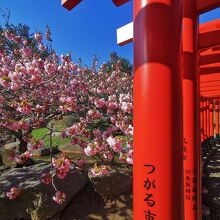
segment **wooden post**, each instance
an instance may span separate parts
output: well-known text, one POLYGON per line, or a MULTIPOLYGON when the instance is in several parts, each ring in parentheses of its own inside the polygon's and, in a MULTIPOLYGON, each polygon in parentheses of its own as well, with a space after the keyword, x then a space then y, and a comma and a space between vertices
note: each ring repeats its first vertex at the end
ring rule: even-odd
POLYGON ((216 101, 215 104, 215 134, 216 138, 219 138, 219 101, 216 101))
POLYGON ((204 119, 204 135, 206 141, 207 139, 207 105, 206 104, 207 100, 204 96, 203 101, 203 111, 204 117, 203 115, 204 119))
POLYGON ((153 0, 149 1, 143 0, 135 0, 134 3, 134 101, 134 201, 134 219, 139 220, 147 219, 174 220, 183 220, 183 154, 182 150, 183 146, 182 99, 181 51, 182 15, 182 0, 153 0))
POLYGON ((207 119, 207 123, 206 121, 207 125, 207 139, 211 138, 210 137, 210 106, 209 105, 210 101, 211 100, 207 99, 206 103, 206 107, 207 119))
POLYGON ((210 138, 213 139, 214 137, 214 119, 213 104, 213 100, 210 100, 209 108, 210 110, 210 138))
POLYGON ((201 95, 200 104, 200 138, 202 143, 205 139, 204 132, 204 106, 203 105, 204 99, 201 95))
POLYGON ((200 186, 199 188, 200 180, 199 174, 200 170, 200 142, 199 109, 200 105, 199 88, 199 83, 198 64, 197 60, 198 46, 198 16, 196 10, 197 6, 196 1, 188 0, 184 0, 183 3, 183 119, 184 141, 184 209, 184 216, 185 220, 195 220, 198 216, 198 208, 200 209, 201 205, 199 201, 200 193, 200 186))

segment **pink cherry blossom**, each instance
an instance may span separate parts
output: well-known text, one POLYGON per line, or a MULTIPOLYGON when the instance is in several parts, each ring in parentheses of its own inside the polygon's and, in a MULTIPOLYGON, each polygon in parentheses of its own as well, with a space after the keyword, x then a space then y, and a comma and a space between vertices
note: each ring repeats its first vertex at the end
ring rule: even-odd
POLYGON ((110 137, 108 137, 106 141, 107 141, 110 147, 114 147, 116 143, 115 137, 114 139, 111 135, 110 137))
POLYGON ((133 165, 133 159, 129 157, 127 157, 126 160, 127 163, 133 165))
POLYGON ((40 139, 38 140, 34 140, 31 146, 32 151, 33 150, 37 150, 40 149, 45 145, 44 140, 40 139))
POLYGON ((2 104, 4 100, 4 98, 1 94, 0 96, 0 104, 2 104))
POLYGON ((9 40, 12 40, 14 36, 8 31, 10 30, 5 30, 3 33, 5 37, 9 40))
POLYGON ((72 136, 78 133, 78 127, 76 124, 74 125, 73 126, 66 129, 67 136, 68 135, 72 135, 72 136))
POLYGON ((52 164, 56 169, 56 171, 57 177, 61 179, 65 178, 65 177, 69 171, 70 170, 71 162, 68 158, 63 155, 61 155, 58 159, 52 158, 52 164))
POLYGON ((78 160, 77 163, 78 166, 81 167, 86 163, 86 160, 83 158, 82 158, 78 160))
POLYGON ((58 191, 55 193, 55 196, 53 196, 53 200, 59 204, 59 205, 63 204, 66 200, 66 196, 65 193, 58 191))
POLYGON ((109 174, 110 170, 111 170, 109 166, 102 165, 100 166, 95 165, 93 168, 91 168, 89 172, 94 176, 104 176, 109 174))
POLYGON ((94 129, 93 131, 93 135, 96 137, 101 135, 101 133, 100 129, 94 129))
POLYGON ((103 155, 106 160, 111 161, 112 161, 114 157, 113 153, 109 152, 103 155))
POLYGON ((98 99, 100 100, 96 100, 95 103, 96 107, 99 108, 103 108, 105 105, 105 100, 103 99, 98 99))
POLYGON ((41 179, 43 183, 48 184, 52 183, 52 175, 48 172, 49 173, 44 173, 41 175, 41 179))
POLYGON ((88 156, 94 156, 96 153, 96 151, 93 145, 91 144, 90 144, 85 148, 84 149, 84 153, 88 156))
POLYGON ((13 153, 9 156, 9 159, 15 161, 16 163, 17 164, 22 165, 26 163, 32 156, 32 154, 28 151, 25 152, 21 154, 17 154, 13 153))
POLYGON ((16 187, 12 187, 9 192, 6 193, 6 195, 10 200, 14 200, 15 199, 20 195, 21 189, 16 187))
POLYGON ((28 47, 23 47, 22 49, 22 53, 26 56, 30 56, 32 52, 33 51, 29 48, 31 47, 26 46, 28 47))
POLYGON ((34 39, 39 43, 42 41, 43 37, 41 33, 40 32, 36 32, 34 36, 34 39))
POLYGON ((130 149, 127 154, 127 158, 126 159, 127 163, 133 165, 133 149, 130 149))

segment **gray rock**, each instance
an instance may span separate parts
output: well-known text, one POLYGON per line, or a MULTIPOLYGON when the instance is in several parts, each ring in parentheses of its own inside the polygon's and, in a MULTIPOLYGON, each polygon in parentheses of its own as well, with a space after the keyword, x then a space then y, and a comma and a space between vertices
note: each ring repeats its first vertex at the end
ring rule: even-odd
MULTIPOLYGON (((31 151, 33 155, 45 156, 50 155, 50 148, 41 148, 43 149, 35 150, 31 151)), ((53 147, 52 150, 52 154, 55 154, 60 152, 58 148, 53 147)))
POLYGON ((4 150, 8 151, 13 150, 18 150, 18 145, 19 147, 20 142, 14 142, 10 143, 4 145, 4 150))
POLYGON ((22 190, 20 195, 14 200, 10 200, 7 198, 0 198, 0 219, 5 220, 11 220, 18 219, 22 217, 25 219, 40 220, 45 220, 53 216, 62 211, 69 202, 74 195, 84 188, 86 181, 85 176, 80 172, 76 170, 71 170, 69 174, 62 180, 55 178, 55 184, 58 190, 65 193, 67 197, 65 203, 61 205, 56 204, 52 199, 55 193, 55 191, 52 185, 46 185, 41 182, 40 178, 42 173, 49 170, 50 165, 46 163, 41 163, 30 167, 18 168, 14 168, 8 169, 3 172, 0 177, 0 189, 2 192, 6 192, 10 191, 11 187, 20 187, 22 190))
POLYGON ((66 152, 81 153, 82 153, 82 149, 79 145, 65 144, 67 145, 60 146, 59 149, 60 151, 65 153, 66 152))
POLYGON ((69 127, 73 125, 75 121, 74 117, 70 115, 66 115, 68 116, 62 116, 62 119, 58 120, 53 120, 48 124, 52 124, 50 123, 52 122, 55 128, 60 128, 60 127, 62 128, 69 127))
POLYGON ((121 171, 112 170, 109 174, 110 175, 100 176, 95 176, 90 173, 88 175, 91 182, 95 191, 100 195, 105 196, 110 196, 119 195, 123 193, 128 192, 132 190, 132 182, 133 180, 131 171, 125 171, 127 172, 121 171))
POLYGON ((5 129, 0 129, 0 145, 3 145, 9 143, 17 141, 16 140, 16 138, 14 136, 10 135, 7 134, 4 130, 5 129))

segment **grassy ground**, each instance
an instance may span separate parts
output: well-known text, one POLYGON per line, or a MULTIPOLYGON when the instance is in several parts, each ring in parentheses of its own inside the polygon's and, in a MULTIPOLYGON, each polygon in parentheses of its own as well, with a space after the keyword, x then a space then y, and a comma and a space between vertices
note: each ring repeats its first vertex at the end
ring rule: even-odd
MULTIPOLYGON (((42 137, 46 137, 44 139, 45 143, 45 147, 49 147, 50 143, 50 139, 49 135, 45 135, 47 134, 49 130, 46 128, 39 128, 41 129, 37 129, 32 132, 32 136, 36 139, 38 140, 44 138, 42 137)), ((68 144, 70 141, 70 139, 66 138, 64 139, 62 138, 58 135, 52 137, 52 143, 53 147, 59 146, 58 147, 68 144)))

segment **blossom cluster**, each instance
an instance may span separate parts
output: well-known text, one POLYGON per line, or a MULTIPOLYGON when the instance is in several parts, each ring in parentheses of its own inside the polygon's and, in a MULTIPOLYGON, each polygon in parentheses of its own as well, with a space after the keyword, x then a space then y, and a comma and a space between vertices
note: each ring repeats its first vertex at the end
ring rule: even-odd
POLYGON ((95 164, 95 166, 89 170, 92 175, 95 176, 103 176, 108 175, 111 170, 112 169, 108 166, 104 165, 98 166, 95 164))
POLYGON ((21 154, 17 153, 16 154, 13 150, 9 155, 9 158, 8 159, 13 161, 17 163, 15 164, 22 165, 24 164, 31 158, 32 154, 28 151, 27 151, 21 154))
MULTIPOLYGON (((51 184, 54 186, 53 180, 55 177, 56 176, 60 179, 64 179, 70 170, 71 166, 71 162, 69 158, 68 158, 64 155, 62 155, 58 158, 52 158, 52 165, 55 170, 55 173, 54 170, 50 170, 49 172, 46 172, 41 175, 41 179, 43 183, 48 185, 51 184)), ((65 203, 66 197, 65 193, 57 190, 56 187, 54 187, 56 191, 55 195, 53 196, 53 200, 59 204, 65 203)))
POLYGON ((69 159, 63 155, 61 155, 58 159, 52 158, 52 164, 56 170, 56 174, 58 178, 62 179, 66 176, 70 169, 71 163, 70 159, 69 159))

